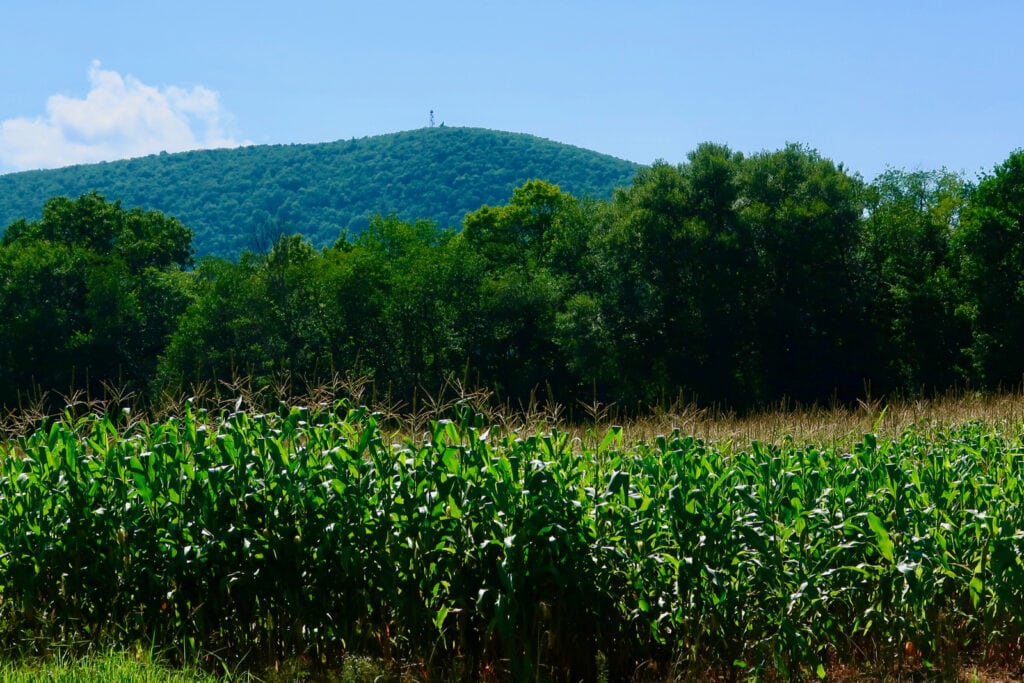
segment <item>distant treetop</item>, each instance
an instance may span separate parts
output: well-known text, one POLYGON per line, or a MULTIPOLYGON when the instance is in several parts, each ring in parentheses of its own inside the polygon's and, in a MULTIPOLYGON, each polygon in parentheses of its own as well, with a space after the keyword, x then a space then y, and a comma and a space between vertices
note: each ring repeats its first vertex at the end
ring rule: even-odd
POLYGON ((36 220, 45 201, 54 196, 74 197, 94 191, 129 208, 139 207, 172 215, 194 231, 196 254, 235 258, 243 250, 266 251, 280 234, 302 233, 316 246, 331 245, 341 232, 360 233, 375 215, 395 215, 404 220, 430 219, 442 227, 459 227, 465 214, 484 205, 505 202, 514 188, 531 179, 545 180, 578 197, 609 198, 615 188, 630 185, 639 166, 631 162, 530 135, 444 125, 397 133, 330 143, 258 146, 154 155, 136 159, 0 175, 0 231, 18 219, 36 220))

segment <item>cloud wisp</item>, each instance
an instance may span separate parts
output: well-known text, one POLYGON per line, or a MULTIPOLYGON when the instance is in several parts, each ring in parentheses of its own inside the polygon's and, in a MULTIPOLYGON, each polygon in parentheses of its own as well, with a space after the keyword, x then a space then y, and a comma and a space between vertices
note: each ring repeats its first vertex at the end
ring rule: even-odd
POLYGON ((39 169, 141 156, 162 151, 172 152, 208 148, 239 146, 246 143, 235 139, 230 132, 230 116, 221 105, 218 93, 201 86, 185 89, 172 86, 163 88, 147 85, 131 75, 123 76, 116 71, 103 69, 99 62, 93 62, 89 70, 90 91, 83 100, 56 94, 47 99, 45 116, 33 118, 14 118, 0 122, 0 166, 18 170, 39 169))

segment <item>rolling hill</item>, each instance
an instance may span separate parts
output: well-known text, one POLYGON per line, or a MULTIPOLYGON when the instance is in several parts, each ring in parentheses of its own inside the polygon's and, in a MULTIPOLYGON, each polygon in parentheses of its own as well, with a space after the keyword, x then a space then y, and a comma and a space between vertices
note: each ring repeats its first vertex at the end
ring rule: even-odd
POLYGON ((614 188, 630 184, 638 165, 614 157, 528 135, 472 128, 437 127, 330 143, 257 146, 156 155, 120 161, 0 175, 0 230, 19 218, 38 219, 44 200, 58 195, 76 196, 94 190, 128 208, 138 206, 174 215, 194 231, 196 254, 235 258, 243 249, 264 250, 278 234, 300 232, 317 245, 332 244, 342 230, 359 232, 375 214, 394 214, 405 220, 427 218, 444 227, 459 227, 464 214, 485 204, 507 203, 513 188, 532 178, 545 179, 578 196, 608 198, 614 188))

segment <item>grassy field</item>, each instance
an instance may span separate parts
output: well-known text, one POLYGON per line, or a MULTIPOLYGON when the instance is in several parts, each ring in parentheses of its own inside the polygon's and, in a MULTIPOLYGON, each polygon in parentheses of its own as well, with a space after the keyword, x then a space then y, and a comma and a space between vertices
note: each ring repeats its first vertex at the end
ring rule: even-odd
POLYGON ((199 664, 213 671, 251 671, 266 679, 363 680, 384 674, 397 680, 554 680, 901 679, 914 675, 970 680, 1011 680, 1021 671, 1024 616, 1024 451, 1020 396, 884 404, 866 400, 856 407, 779 410, 741 417, 689 408, 658 412, 620 427, 612 424, 615 407, 589 406, 572 426, 557 406, 528 406, 526 411, 437 401, 403 414, 394 404, 376 412, 345 400, 255 410, 245 398, 203 408, 191 401, 145 420, 128 411, 73 400, 60 416, 8 414, 0 455, 0 639, 15 676, 58 651, 67 659, 103 646, 169 652, 169 664, 199 664))
POLYGON ((40 659, 20 658, 15 662, 0 662, 0 683, 37 683, 44 681, 56 683, 213 683, 217 678, 196 668, 168 668, 143 657, 134 657, 122 652, 113 651, 76 657, 53 655, 40 659))

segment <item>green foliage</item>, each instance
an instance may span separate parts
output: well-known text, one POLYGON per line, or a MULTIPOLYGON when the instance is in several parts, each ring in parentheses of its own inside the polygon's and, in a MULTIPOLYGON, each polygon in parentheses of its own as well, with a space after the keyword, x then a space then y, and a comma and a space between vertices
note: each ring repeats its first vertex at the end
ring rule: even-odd
POLYGON ((970 356, 979 380, 987 387, 1019 384, 1024 376, 1024 356, 1020 352, 1024 339, 1024 150, 1018 150, 979 182, 956 239, 961 268, 961 281, 965 290, 964 313, 971 322, 973 335, 970 356))
POLYGON ((129 390, 143 390, 155 372, 157 359, 186 304, 186 284, 182 270, 191 263, 191 232, 180 223, 157 212, 129 211, 92 193, 74 200, 59 196, 46 202, 41 221, 14 223, 0 242, 0 375, 0 404, 10 405, 34 389, 70 391, 97 388, 104 382, 114 382, 129 390))
POLYGON ((265 386, 270 380, 276 366, 276 359, 284 357, 285 343, 282 338, 283 324, 267 293, 263 266, 255 257, 244 257, 239 264, 210 259, 201 261, 193 277, 193 299, 181 317, 161 359, 160 372, 165 385, 210 379, 228 379, 234 374, 245 373, 253 377, 258 385, 265 386), (169 368, 173 369, 173 382, 167 381, 169 368))
POLYGON ((422 440, 394 443, 371 412, 340 403, 316 408, 288 408, 265 414, 192 411, 163 423, 126 423, 123 415, 74 417, 71 413, 0 447, 0 642, 19 649, 31 641, 145 642, 187 657, 215 650, 226 661, 271 662, 301 657, 329 666, 354 653, 418 663, 430 671, 462 671, 467 678, 496 674, 523 681, 538 676, 593 680, 599 673, 624 680, 644 661, 689 678, 731 676, 800 678, 871 653, 878 666, 892 667, 907 646, 923 655, 922 665, 947 677, 962 658, 1011 646, 1022 636, 1024 593, 1020 435, 969 424, 939 432, 911 430, 888 442, 869 434, 849 452, 789 442, 724 449, 678 433, 625 445, 619 428, 580 440, 562 432, 496 434, 468 409, 432 424, 422 440))
POLYGON ((908 172, 890 169, 868 188, 868 216, 864 222, 862 256, 868 288, 874 294, 869 302, 877 335, 878 362, 885 365, 879 376, 889 377, 889 387, 911 390, 926 388, 934 390, 954 385, 968 375, 962 350, 969 345, 968 330, 955 310, 960 303, 957 279, 958 266, 953 241, 960 227, 960 217, 969 201, 971 188, 958 176, 948 171, 926 172, 908 172))
MULTIPOLYGON (((784 395, 803 400, 817 400, 837 390, 845 397, 855 395, 865 374, 862 342, 869 338, 861 310, 864 302, 855 250, 860 235, 861 183, 813 151, 797 146, 745 158, 723 146, 704 144, 690 154, 688 163, 674 167, 661 163, 641 171, 632 186, 616 194, 608 221, 595 231, 594 247, 601 274, 592 299, 602 302, 602 319, 616 359, 604 381, 636 399, 651 402, 682 389, 704 401, 725 401, 741 407, 784 395)), ((608 343, 593 346, 602 355, 608 343)), ((601 367, 597 357, 588 366, 601 367)))
MULTIPOLYGON (((133 656, 125 652, 92 653, 80 659, 61 653, 37 661, 22 657, 18 662, 0 662, 0 680, 4 683, 34 683, 41 681, 56 683, 140 683, 213 683, 219 679, 194 667, 182 669, 171 669, 151 661, 146 657, 133 656)), ((225 680, 243 680, 229 678, 225 680)))
POLYGON ((516 189, 509 203, 502 207, 485 206, 466 216, 460 240, 481 259, 484 270, 480 277, 473 325, 467 334, 473 342, 468 359, 470 367, 480 373, 482 382, 505 394, 521 398, 547 383, 563 386, 566 380, 555 338, 555 318, 567 293, 573 288, 573 265, 562 260, 584 250, 586 226, 581 224, 580 202, 551 183, 533 180, 516 189))
POLYGON ((515 400, 550 382, 562 387, 568 380, 560 370, 560 352, 555 341, 555 317, 575 277, 564 271, 559 261, 565 253, 586 248, 579 200, 542 181, 531 181, 515 191, 509 206, 485 207, 468 215, 464 232, 440 231, 430 221, 404 222, 393 216, 373 219, 366 230, 319 252, 298 236, 280 239, 266 256, 247 254, 237 264, 216 260, 202 261, 196 273, 195 301, 183 317, 160 364, 163 387, 247 373, 260 386, 267 386, 278 373, 306 382, 331 378, 336 371, 372 374, 378 386, 403 399, 422 389, 431 391, 452 376, 472 380, 515 400))
POLYGON ((789 145, 780 151, 763 153, 751 158, 745 169, 742 217, 750 226, 759 254, 760 286, 766 295, 757 324, 765 347, 760 361, 765 373, 766 396, 786 395, 807 402, 835 392, 849 400, 861 392, 870 356, 870 332, 865 320, 862 268, 855 258, 864 206, 861 181, 815 151, 798 145, 789 145))
POLYGON ((435 225, 425 220, 411 224, 390 217, 374 220, 368 229, 342 250, 338 248, 324 254, 329 266, 327 288, 334 294, 331 310, 348 323, 343 336, 356 367, 371 370, 383 386, 389 386, 407 398, 419 387, 439 387, 447 374, 464 366, 466 354, 465 319, 471 314, 479 273, 479 261, 466 251, 451 231, 438 231, 435 225))
POLYGON ((505 200, 516 186, 537 177, 554 182, 578 196, 607 198, 615 187, 629 184, 637 165, 594 152, 530 136, 479 129, 446 127, 423 129, 356 140, 310 145, 260 146, 156 155, 132 160, 0 175, 0 229, 21 218, 33 219, 46 199, 60 195, 74 196, 93 191, 121 199, 127 206, 141 206, 177 217, 194 231, 196 253, 236 259, 244 249, 263 253, 283 234, 300 233, 317 247, 332 244, 341 229, 357 233, 368 227, 373 216, 394 214, 405 220, 428 219, 443 227, 458 227, 467 211, 505 200))
MULTIPOLYGON (((681 400, 747 410, 788 398, 805 403, 857 400, 874 391, 919 396, 957 387, 1015 385, 1023 375, 1024 261, 1024 154, 1017 152, 975 187, 951 172, 887 172, 869 185, 812 149, 797 145, 746 157, 720 144, 700 144, 683 164, 647 166, 609 200, 579 198, 546 180, 532 179, 511 190, 504 204, 486 204, 465 215, 461 232, 430 221, 378 215, 357 231, 344 231, 326 248, 300 234, 283 235, 234 261, 206 257, 192 270, 189 229, 161 213, 126 209, 95 194, 48 200, 38 221, 14 221, 0 242, 0 405, 11 406, 37 390, 68 392, 114 382, 152 398, 164 390, 191 391, 192 384, 246 376, 257 390, 289 383, 297 391, 352 374, 372 377, 377 390, 403 402, 455 380, 525 405, 540 395, 573 407, 579 401, 623 404, 639 411, 681 400)), ((392 138, 399 147, 420 137, 392 138)), ((450 143, 477 135, 463 130, 450 143)))
POLYGON ((465 334, 476 305, 479 262, 451 232, 439 232, 431 222, 406 223, 390 216, 373 220, 368 228, 351 241, 341 240, 333 248, 317 251, 298 235, 280 238, 266 256, 245 254, 238 264, 214 259, 203 260, 196 272, 195 296, 161 360, 160 382, 163 387, 178 387, 191 382, 247 375, 257 387, 265 387, 281 376, 308 383, 331 379, 337 371, 373 374, 379 384, 399 396, 407 396, 420 387, 439 387, 450 373, 464 367, 467 352, 465 334))

